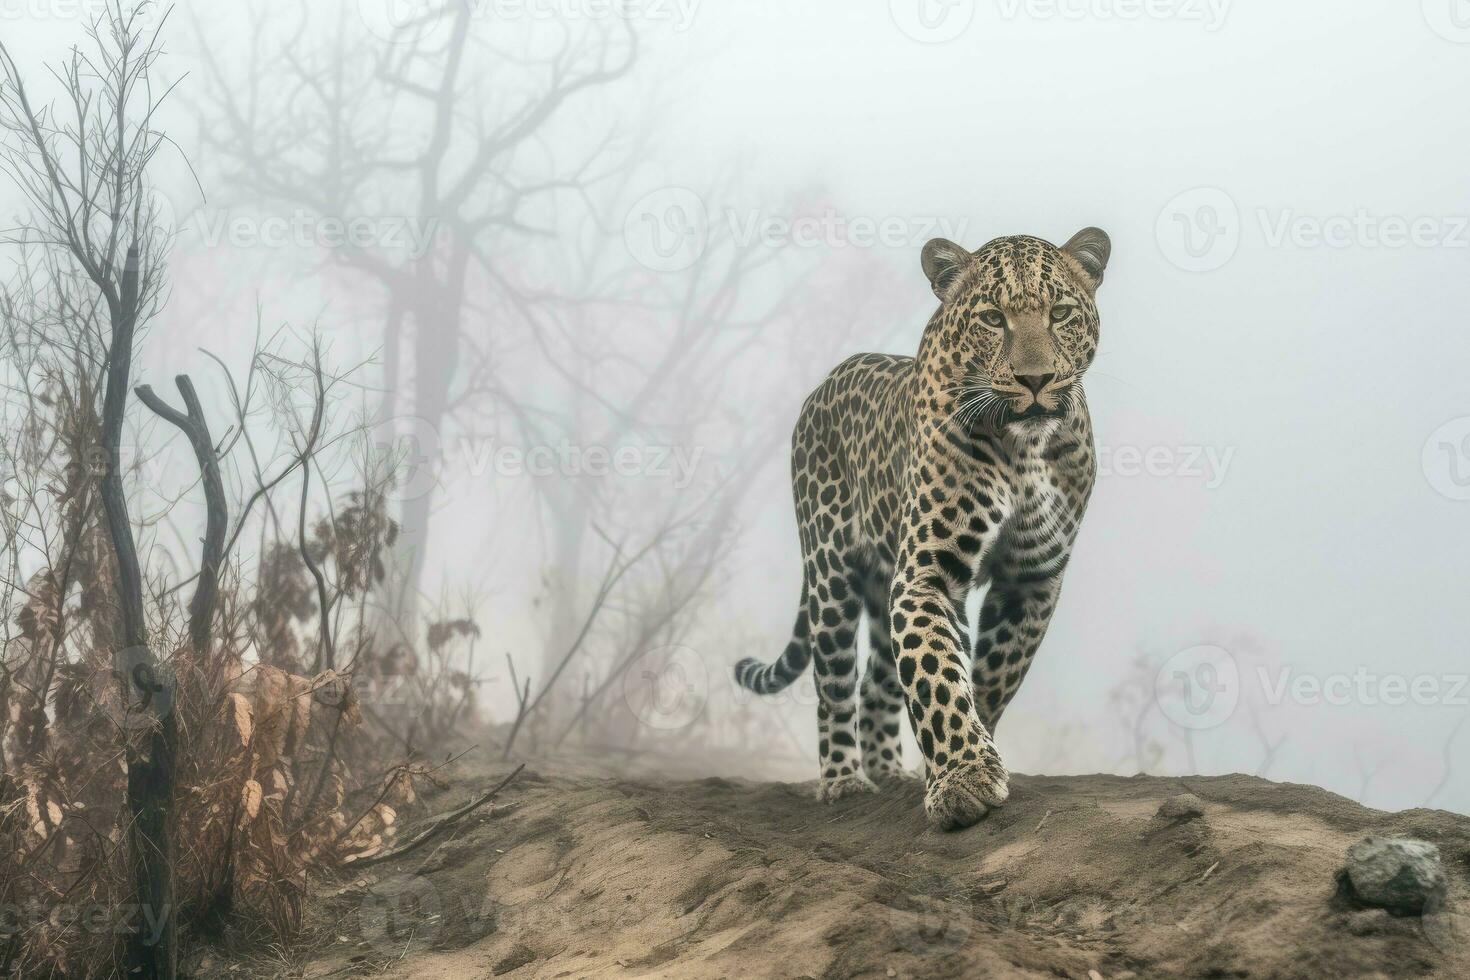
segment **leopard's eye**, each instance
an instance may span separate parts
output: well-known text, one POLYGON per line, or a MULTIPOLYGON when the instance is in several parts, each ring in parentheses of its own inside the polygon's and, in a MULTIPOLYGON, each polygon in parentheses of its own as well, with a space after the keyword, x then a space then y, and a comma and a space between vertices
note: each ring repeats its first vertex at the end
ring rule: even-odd
POLYGON ((1050 320, 1052 324, 1059 324, 1068 320, 1075 311, 1075 307, 1070 305, 1061 304, 1053 307, 1050 313, 1050 320))
POLYGON ((979 319, 988 326, 995 328, 1004 328, 1006 321, 1004 314, 998 310, 992 309, 988 309, 979 313, 979 319))

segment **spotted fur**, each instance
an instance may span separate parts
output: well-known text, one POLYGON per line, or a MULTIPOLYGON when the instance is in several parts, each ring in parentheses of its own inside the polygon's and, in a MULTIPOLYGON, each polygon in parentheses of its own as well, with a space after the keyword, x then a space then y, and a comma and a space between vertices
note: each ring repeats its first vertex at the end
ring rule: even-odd
POLYGON ((862 353, 841 363, 806 400, 792 438, 793 489, 804 563, 802 599, 791 641, 775 663, 744 660, 734 670, 739 683, 760 694, 782 690, 814 660, 823 799, 877 788, 874 781, 901 778, 900 723, 905 710, 925 760, 926 813, 941 828, 967 827, 1008 797, 1008 775, 991 739, 996 725, 1020 685, 1048 626, 1096 471, 1095 447, 1080 379, 1096 353, 1099 320, 1094 298, 1110 255, 1106 234, 1089 227, 1060 248, 1027 235, 996 239, 973 253, 940 238, 925 246, 922 265, 941 304, 927 325, 916 358, 862 353), (866 614, 871 653, 859 686, 856 637, 866 614), (985 585, 973 649, 965 600, 985 585))

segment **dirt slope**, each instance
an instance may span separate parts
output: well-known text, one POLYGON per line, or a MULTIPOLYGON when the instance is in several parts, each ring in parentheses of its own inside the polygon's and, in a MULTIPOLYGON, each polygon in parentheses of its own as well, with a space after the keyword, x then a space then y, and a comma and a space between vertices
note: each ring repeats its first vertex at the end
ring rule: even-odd
POLYGON ((1470 976, 1469 930, 1458 912, 1470 909, 1470 818, 1437 811, 1378 813, 1316 788, 1235 776, 1205 778, 1015 777, 1011 802, 972 830, 946 835, 925 829, 917 785, 825 807, 814 800, 810 784, 763 784, 714 778, 684 782, 606 777, 586 768, 534 763, 504 795, 505 806, 466 823, 454 839, 392 864, 369 869, 321 902, 322 933, 305 976, 482 977, 1158 977, 1470 976), (1346 847, 1369 832, 1425 838, 1440 845, 1453 883, 1446 908, 1422 921, 1359 908, 1336 881, 1346 847), (1177 802, 1159 817, 1160 804, 1184 792, 1197 796, 1199 816, 1177 802))

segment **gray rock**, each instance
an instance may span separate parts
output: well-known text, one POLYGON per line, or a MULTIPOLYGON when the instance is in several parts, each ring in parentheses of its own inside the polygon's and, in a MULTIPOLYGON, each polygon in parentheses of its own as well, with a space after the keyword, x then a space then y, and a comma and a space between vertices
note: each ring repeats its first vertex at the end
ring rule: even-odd
POLYGON ((1441 901, 1447 887, 1439 850, 1434 844, 1417 840, 1370 837, 1348 848, 1346 871, 1354 894, 1364 903, 1407 914, 1422 914, 1427 903, 1441 901))

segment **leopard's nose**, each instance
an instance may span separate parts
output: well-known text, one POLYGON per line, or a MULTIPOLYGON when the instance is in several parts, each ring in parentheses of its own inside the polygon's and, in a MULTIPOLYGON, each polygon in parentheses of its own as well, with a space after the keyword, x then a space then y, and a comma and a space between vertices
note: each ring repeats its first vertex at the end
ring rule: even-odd
POLYGON ((1039 397, 1044 388, 1056 377, 1055 373, 1047 373, 1045 374, 1019 374, 1015 375, 1017 381, 1023 386, 1032 392, 1034 397, 1039 397))

